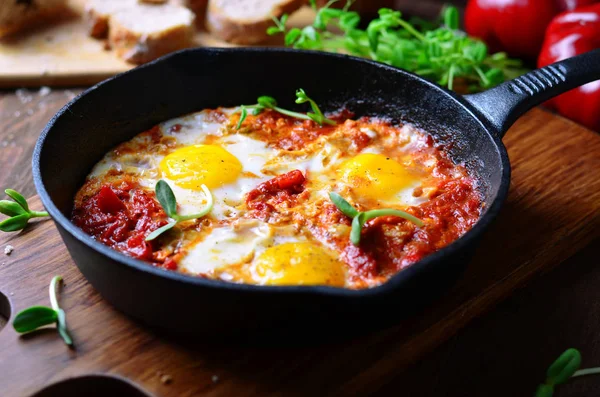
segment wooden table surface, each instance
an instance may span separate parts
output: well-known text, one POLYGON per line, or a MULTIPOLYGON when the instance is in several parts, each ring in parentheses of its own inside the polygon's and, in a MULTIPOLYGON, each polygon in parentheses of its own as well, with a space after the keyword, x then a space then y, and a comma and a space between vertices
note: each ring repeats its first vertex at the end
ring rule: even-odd
MULTIPOLYGON (((372 395, 381 396, 395 395, 416 396, 503 396, 531 396, 537 383, 543 380, 545 369, 552 360, 568 347, 576 347, 582 351, 584 367, 600 365, 600 259, 596 248, 600 241, 596 241, 553 271, 531 283, 486 315, 474 321, 442 346, 410 368, 398 371, 395 378, 373 390, 372 395)), ((28 197, 36 193, 32 182, 30 160, 35 141, 43 127, 53 114, 82 89, 0 91, 0 186, 2 190, 7 187, 15 188, 28 197)), ((600 376, 576 380, 558 390, 555 397, 593 396, 600 394, 600 376)), ((418 7, 437 12, 437 0, 419 2, 418 7)), ((403 5, 414 7, 417 1, 395 0, 403 5)))
MULTIPOLYGON (((529 285, 490 313, 472 323, 448 342, 413 367, 399 372, 390 383, 380 385, 373 395, 397 395, 401 390, 404 396, 530 396, 537 381, 541 381, 546 367, 566 347, 577 347, 582 351, 586 367, 600 364, 600 305, 597 301, 600 282, 600 261, 596 252, 596 243, 564 263, 559 268, 529 285)), ((52 115, 81 89, 42 90, 0 91, 0 188, 12 187, 29 197, 35 194, 31 173, 30 160, 33 147, 42 128, 52 115)), ((597 395, 600 390, 600 377, 579 380, 561 389, 557 397, 597 395)))

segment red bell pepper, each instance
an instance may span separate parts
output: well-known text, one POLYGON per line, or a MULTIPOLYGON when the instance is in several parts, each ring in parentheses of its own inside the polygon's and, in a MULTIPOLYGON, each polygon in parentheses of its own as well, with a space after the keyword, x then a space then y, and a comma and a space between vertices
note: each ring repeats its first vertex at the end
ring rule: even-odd
POLYGON ((533 60, 537 58, 543 42, 546 28, 555 15, 559 14, 560 10, 557 0, 471 0, 467 5, 465 13, 465 27, 468 34, 479 38, 486 42, 492 52, 505 51, 513 56, 533 60))
MULTIPOLYGON (((558 15, 548 27, 542 50, 538 60, 538 66, 541 67, 600 47, 600 3, 580 8, 574 11, 568 11, 558 15)), ((600 79, 570 91, 547 102, 548 106, 556 110, 561 114, 594 130, 600 131, 600 79)))

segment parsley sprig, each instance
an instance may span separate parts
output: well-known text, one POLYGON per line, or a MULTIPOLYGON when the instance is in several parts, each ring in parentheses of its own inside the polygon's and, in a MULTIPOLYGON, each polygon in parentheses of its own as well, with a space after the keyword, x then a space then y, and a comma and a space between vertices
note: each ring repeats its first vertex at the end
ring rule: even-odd
POLYGON ((552 397, 556 386, 566 383, 570 378, 595 374, 600 374, 600 367, 595 368, 579 369, 581 362, 581 354, 577 349, 571 348, 564 352, 551 364, 546 373, 546 379, 544 383, 539 385, 538 389, 536 390, 535 397, 552 397))
POLYGON ((201 212, 195 214, 185 215, 178 214, 177 209, 177 202, 174 194, 168 183, 163 180, 159 180, 155 188, 156 197, 170 220, 167 224, 155 230, 146 237, 145 241, 150 241, 155 239, 181 222, 200 218, 206 215, 211 211, 214 204, 213 196, 207 186, 203 184, 201 188, 207 200, 207 204, 201 212))
POLYGON ((42 217, 46 217, 50 215, 44 211, 34 211, 30 210, 26 199, 19 193, 11 189, 6 189, 5 193, 15 201, 5 200, 0 200, 0 213, 1 213, 10 217, 1 222, 0 223, 0 230, 6 232, 11 232, 21 230, 25 228, 31 218, 42 217))
POLYGON ((356 246, 359 246, 362 230, 366 222, 377 217, 388 216, 394 216, 403 218, 411 222, 420 227, 424 225, 423 221, 404 211, 393 209, 377 209, 364 212, 360 212, 341 196, 335 192, 330 192, 329 195, 330 199, 343 214, 353 219, 350 237, 351 242, 356 246))
POLYGON ((67 329, 65 311, 58 305, 57 292, 59 284, 62 280, 62 276, 56 276, 50 281, 49 292, 51 307, 41 306, 33 306, 23 310, 16 315, 13 324, 14 329, 19 333, 26 333, 31 332, 48 325, 55 324, 58 332, 65 343, 69 346, 73 346, 73 341, 67 329))
POLYGON ((459 28, 459 19, 458 10, 454 7, 446 7, 439 22, 433 26, 421 23, 412 23, 402 18, 401 12, 385 8, 379 9, 379 17, 371 21, 366 29, 359 29, 360 14, 349 10, 349 3, 342 9, 329 8, 335 0, 318 10, 312 25, 301 28, 286 29, 287 15, 275 20, 275 25, 266 30, 270 35, 285 34, 285 45, 293 48, 345 53, 371 59, 411 71, 450 89, 454 89, 459 80, 472 91, 487 89, 524 72, 521 61, 514 59, 509 59, 505 53, 489 54, 485 43, 469 36, 459 28))
POLYGON ((248 114, 248 110, 253 115, 257 115, 266 109, 271 109, 288 116, 304 120, 312 120, 322 126, 323 124, 336 125, 336 122, 327 118, 320 109, 316 102, 308 96, 303 89, 298 89, 296 92, 296 104, 308 103, 310 104, 312 111, 305 114, 284 109, 278 106, 278 104, 275 98, 268 96, 260 96, 257 100, 257 104, 253 105, 244 105, 240 106, 240 118, 236 127, 236 129, 240 129, 248 114))

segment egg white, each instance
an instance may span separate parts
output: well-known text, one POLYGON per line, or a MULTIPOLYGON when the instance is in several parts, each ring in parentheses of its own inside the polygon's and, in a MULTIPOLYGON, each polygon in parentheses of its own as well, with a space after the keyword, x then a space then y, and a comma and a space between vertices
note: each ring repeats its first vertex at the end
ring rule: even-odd
MULTIPOLYGON (((289 242, 304 242, 308 240, 291 227, 277 227, 255 219, 240 219, 229 225, 215 228, 203 240, 192 243, 183 248, 187 253, 179 263, 180 269, 192 274, 209 274, 217 270, 225 268, 229 265, 251 262, 254 258, 258 257, 267 249, 272 246, 289 242)), ((219 274, 224 281, 229 281, 234 277, 226 272, 219 274)))

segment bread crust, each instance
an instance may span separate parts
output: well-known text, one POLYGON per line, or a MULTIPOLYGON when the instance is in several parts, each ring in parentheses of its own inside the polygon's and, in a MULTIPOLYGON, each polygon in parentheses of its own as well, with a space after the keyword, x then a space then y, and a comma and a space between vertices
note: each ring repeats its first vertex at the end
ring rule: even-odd
POLYGON ((102 14, 98 13, 95 9, 91 8, 86 10, 85 17, 86 23, 88 27, 89 35, 94 38, 99 39, 106 38, 108 34, 108 28, 109 16, 106 14, 102 14))
MULTIPOLYGON (((229 18, 214 2, 214 0, 209 0, 206 18, 206 28, 213 34, 221 39, 234 44, 247 45, 259 44, 264 41, 269 37, 266 32, 267 28, 274 25, 270 15, 265 15, 264 19, 257 21, 240 21, 229 18)), ((273 16, 279 17, 284 14, 289 14, 294 12, 307 3, 307 0, 283 0, 276 8, 273 16)))
POLYGON ((109 23, 109 43, 111 47, 119 57, 130 63, 137 64, 146 63, 169 53, 192 46, 194 33, 193 23, 188 25, 181 24, 155 33, 147 34, 142 34, 131 30, 119 22, 117 18, 110 18, 109 23))
POLYGON ((51 5, 34 8, 31 6, 24 6, 15 2, 13 8, 7 4, 1 5, 5 7, 0 14, 0 38, 8 36, 40 25, 46 22, 52 21, 69 14, 69 9, 65 0, 54 0, 51 5))

